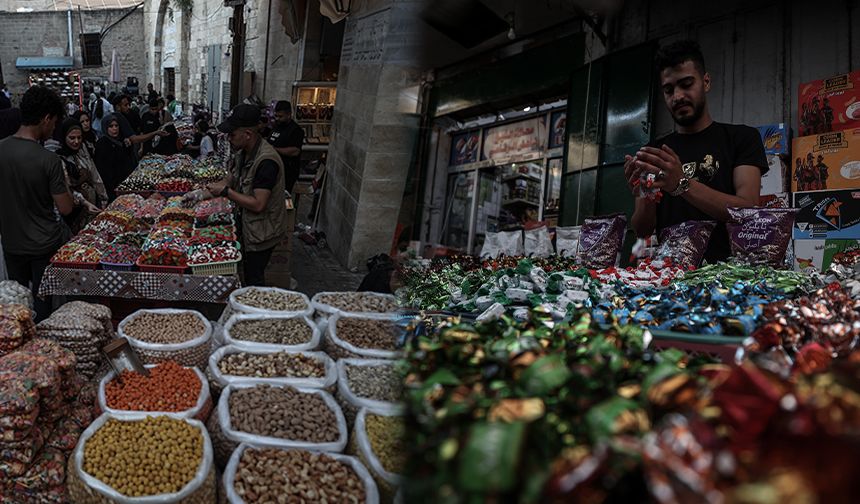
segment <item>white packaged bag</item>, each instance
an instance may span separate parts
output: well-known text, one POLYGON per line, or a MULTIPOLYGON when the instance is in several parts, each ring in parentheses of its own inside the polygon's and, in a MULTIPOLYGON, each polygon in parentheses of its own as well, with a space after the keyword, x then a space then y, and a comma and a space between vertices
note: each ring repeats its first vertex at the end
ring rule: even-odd
POLYGON ((488 232, 485 235, 483 244, 480 252, 479 257, 484 258, 496 258, 499 254, 499 240, 498 233, 488 232))
POLYGON ((300 440, 292 440, 254 434, 233 429, 229 408, 229 398, 233 391, 245 388, 251 388, 261 385, 269 385, 264 383, 253 383, 231 384, 226 387, 221 394, 216 412, 220 428, 225 437, 237 443, 249 443, 256 446, 263 446, 277 448, 289 448, 341 453, 346 446, 348 434, 346 422, 342 411, 340 407, 329 393, 318 389, 292 387, 299 392, 305 394, 319 394, 335 415, 338 429, 338 440, 331 442, 316 443, 300 440))
POLYGON ((559 256, 566 257, 571 257, 575 256, 578 248, 579 239, 581 228, 580 226, 575 226, 573 227, 556 227, 556 252, 559 256))
MULTIPOLYGON (((107 413, 117 418, 124 418, 128 417, 135 418, 141 415, 165 415, 180 418, 195 418, 203 409, 210 397, 209 385, 205 375, 195 367, 190 368, 196 373, 201 383, 201 389, 196 404, 193 408, 187 410, 176 412, 125 410, 114 409, 107 406, 107 401, 105 389, 106 385, 116 377, 113 371, 108 372, 100 381, 98 391, 98 396, 99 406, 104 413, 107 413)), ((146 369, 152 369, 157 365, 145 365, 146 369)))
POLYGON ((275 351, 279 350, 300 351, 310 351, 318 348, 320 340, 320 331, 316 324, 309 318, 303 315, 277 315, 255 314, 235 314, 227 322, 224 328, 224 345, 231 345, 248 350, 264 350, 275 351), (299 319, 311 329, 312 335, 310 340, 304 343, 293 345, 285 345, 274 343, 263 343, 239 339, 233 335, 232 331, 234 326, 239 322, 253 320, 275 320, 278 319, 299 319))
POLYGON ((550 235, 546 226, 542 226, 537 228, 524 231, 524 250, 527 257, 545 258, 553 255, 553 248, 550 235))
MULTIPOLYGON (((365 466, 358 460, 354 457, 337 453, 323 453, 325 455, 349 465, 361 480, 365 488, 365 504, 378 504, 379 500, 379 496, 376 484, 365 466)), ((243 504, 246 502, 235 492, 235 477, 241 457, 245 450, 258 447, 247 443, 241 443, 231 456, 224 471, 223 481, 227 499, 230 504, 243 504)))
POLYGON ((144 414, 119 418, 109 414, 103 414, 92 422, 88 428, 82 433, 73 453, 78 476, 86 486, 117 503, 122 504, 158 504, 179 502, 189 497, 203 485, 212 469, 213 459, 213 449, 207 430, 202 422, 191 419, 180 419, 200 430, 203 440, 203 457, 193 479, 178 492, 144 497, 128 497, 115 490, 84 470, 84 454, 86 443, 108 420, 112 418, 122 421, 139 421, 144 419, 148 416, 157 416, 159 415, 144 414))
POLYGON ((499 255, 509 256, 520 256, 524 254, 523 235, 522 231, 517 230, 517 231, 498 232, 499 255))
POLYGON ((335 362, 323 352, 303 352, 279 350, 250 350, 231 345, 218 348, 209 358, 209 369, 213 378, 222 388, 230 384, 253 383, 265 383, 275 386, 287 386, 309 388, 318 388, 325 389, 334 385, 337 379, 337 370, 335 362), (222 373, 218 364, 226 356, 242 352, 259 355, 281 352, 306 356, 322 362, 325 368, 325 375, 319 378, 311 377, 255 377, 231 375, 222 373))

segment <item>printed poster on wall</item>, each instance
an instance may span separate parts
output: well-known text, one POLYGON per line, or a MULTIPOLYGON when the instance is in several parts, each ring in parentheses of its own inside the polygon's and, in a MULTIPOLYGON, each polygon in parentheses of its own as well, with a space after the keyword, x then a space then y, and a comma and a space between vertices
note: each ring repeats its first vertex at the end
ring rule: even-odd
POLYGON ((460 133, 453 135, 452 140, 452 147, 451 152, 450 165, 455 166, 473 163, 478 161, 479 131, 475 130, 470 132, 460 133))
POLYGON ((482 160, 505 161, 517 157, 541 151, 546 143, 546 132, 545 117, 541 116, 526 120, 485 129, 482 156, 482 160))
POLYGON ((555 111, 550 116, 550 132, 549 149, 562 148, 565 140, 566 120, 566 111, 555 111))

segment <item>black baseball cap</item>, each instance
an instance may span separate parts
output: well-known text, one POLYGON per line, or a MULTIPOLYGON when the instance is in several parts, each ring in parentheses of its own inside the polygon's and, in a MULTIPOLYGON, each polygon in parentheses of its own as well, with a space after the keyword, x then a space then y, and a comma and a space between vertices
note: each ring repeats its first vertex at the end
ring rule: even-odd
POLYGON ((240 104, 233 108, 229 116, 221 123, 216 128, 223 133, 230 133, 240 128, 255 128, 259 125, 261 116, 260 110, 257 106, 246 104, 240 104))

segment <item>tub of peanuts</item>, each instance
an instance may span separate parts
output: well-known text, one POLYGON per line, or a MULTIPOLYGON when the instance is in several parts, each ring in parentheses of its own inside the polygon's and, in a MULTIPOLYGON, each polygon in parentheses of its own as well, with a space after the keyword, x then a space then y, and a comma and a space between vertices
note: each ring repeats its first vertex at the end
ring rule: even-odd
POLYGON ((235 314, 281 315, 294 315, 310 317, 314 312, 309 298, 303 293, 271 287, 255 287, 251 286, 235 290, 230 294, 227 305, 218 322, 223 325, 235 314))
POLYGON ((317 502, 375 504, 379 502, 378 491, 374 481, 365 466, 354 457, 340 454, 319 452, 296 449, 285 449, 258 447, 243 443, 233 452, 224 474, 224 488, 230 504, 258 504, 274 502, 317 502))
POLYGON ((98 393, 99 406, 103 412, 119 417, 144 413, 173 415, 184 418, 194 418, 204 422, 213 408, 208 382, 204 374, 196 368, 182 366, 172 360, 154 365, 146 365, 149 375, 124 370, 118 379, 114 372, 110 372, 100 381, 98 393))
POLYGON ((70 500, 78 504, 99 504, 113 502, 127 504, 141 504, 175 502, 208 504, 216 501, 215 473, 211 442, 203 424, 199 421, 163 415, 120 418, 105 414, 95 420, 83 433, 69 461, 67 484, 70 500))
POLYGON ((130 344, 140 356, 144 364, 155 364, 170 360, 174 361, 182 365, 202 369, 206 367, 211 348, 212 325, 201 313, 191 310, 165 309, 146 309, 136 311, 119 323, 118 336, 127 338, 130 344))
POLYGON ((207 424, 212 434, 216 458, 219 464, 225 464, 233 450, 242 442, 281 448, 294 448, 330 452, 342 452, 346 445, 348 433, 342 411, 331 395, 322 390, 287 386, 276 386, 260 383, 229 384, 221 394, 217 408, 207 424))
POLYGON ((229 384, 248 383, 268 383, 274 385, 289 385, 297 387, 332 389, 337 379, 337 372, 335 362, 323 352, 300 352, 281 350, 276 351, 262 350, 247 350, 240 347, 228 345, 215 351, 209 358, 209 368, 213 384, 220 391, 229 384))

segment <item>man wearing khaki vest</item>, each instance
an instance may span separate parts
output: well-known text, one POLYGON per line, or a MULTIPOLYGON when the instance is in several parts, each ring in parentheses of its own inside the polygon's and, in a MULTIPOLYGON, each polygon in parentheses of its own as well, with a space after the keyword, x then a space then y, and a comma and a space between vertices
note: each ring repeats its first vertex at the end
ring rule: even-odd
POLYGON ((286 214, 284 187, 284 169, 280 156, 274 148, 262 139, 257 130, 261 116, 259 108, 253 105, 241 104, 235 107, 228 118, 218 126, 218 130, 229 135, 229 141, 235 153, 230 163, 230 174, 227 180, 208 185, 208 189, 213 195, 226 197, 235 203, 240 209, 241 214, 240 223, 243 242, 243 264, 245 285, 265 286, 264 272, 275 247, 285 236, 286 214))

